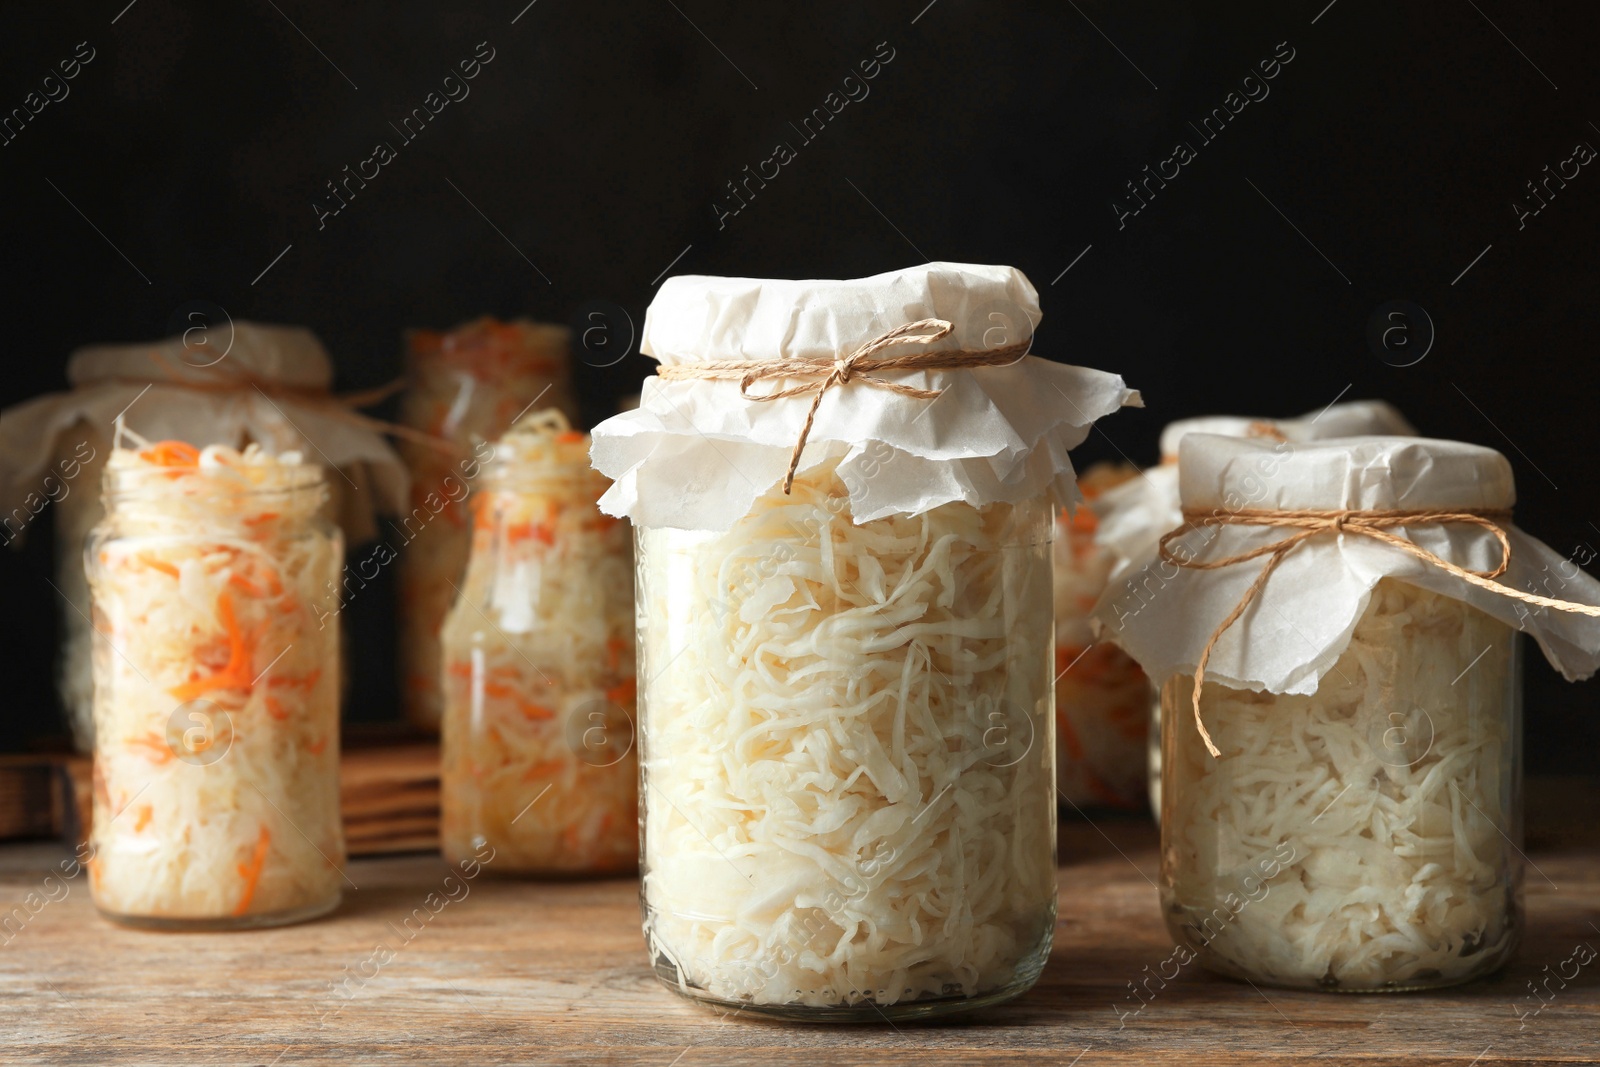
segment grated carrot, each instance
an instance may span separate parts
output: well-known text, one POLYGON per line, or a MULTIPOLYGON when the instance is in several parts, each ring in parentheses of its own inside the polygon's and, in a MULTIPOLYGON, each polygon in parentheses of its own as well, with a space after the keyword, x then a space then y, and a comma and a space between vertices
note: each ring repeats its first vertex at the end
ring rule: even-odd
POLYGON ((258 597, 264 597, 267 593, 239 572, 234 572, 229 576, 228 583, 239 588, 247 594, 258 597))
POLYGON ((174 440, 163 440, 152 444, 147 448, 139 452, 139 459, 161 466, 199 466, 199 450, 186 442, 174 440))
POLYGON ((526 718, 536 721, 546 721, 554 719, 556 715, 555 711, 549 708, 524 699, 518 699, 518 705, 526 718))
POLYGON ((180 572, 177 566, 166 561, 151 559, 140 555, 139 561, 148 568, 164 573, 175 579, 180 578, 180 572))
POLYGON ((221 670, 207 678, 197 678, 168 690, 177 699, 187 701, 219 689, 249 689, 252 683, 249 673, 253 659, 253 649, 246 647, 249 640, 253 640, 254 634, 248 636, 238 626, 230 593, 226 589, 218 595, 218 615, 226 632, 229 646, 229 661, 221 670))
POLYGON ((245 885, 240 899, 233 912, 233 916, 242 916, 248 911, 258 884, 270 842, 270 833, 267 827, 263 824, 250 861, 238 865, 239 876, 245 880, 245 885))
POLYGON ((535 540, 548 546, 553 545, 555 540, 554 530, 547 524, 528 521, 524 521, 507 525, 505 529, 507 540, 512 543, 525 540, 535 540))
POLYGON ((523 776, 524 780, 530 781, 538 778, 559 775, 567 765, 563 760, 544 760, 529 765, 523 776))
POLYGON ((322 673, 321 668, 315 668, 302 677, 282 677, 274 679, 269 679, 268 684, 286 688, 303 689, 308 693, 314 688, 322 673))
POLYGON ((152 732, 133 739, 128 742, 129 747, 140 751, 145 758, 159 765, 169 763, 174 757, 174 753, 165 740, 155 733, 152 732))

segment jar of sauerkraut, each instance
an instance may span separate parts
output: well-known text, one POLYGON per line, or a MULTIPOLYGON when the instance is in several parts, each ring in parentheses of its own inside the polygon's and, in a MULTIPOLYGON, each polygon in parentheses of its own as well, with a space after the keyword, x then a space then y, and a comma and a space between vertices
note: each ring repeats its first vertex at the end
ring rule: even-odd
POLYGON ((89 537, 86 553, 96 635, 94 654, 95 749, 91 886, 99 911, 121 923, 175 929, 257 927, 307 919, 331 910, 340 900, 344 851, 339 808, 338 580, 342 556, 342 537, 319 513, 328 492, 322 469, 291 452, 273 456, 252 445, 242 451, 165 441, 111 451, 104 477, 105 517, 89 537))
POLYGON ((402 441, 399 446, 411 475, 411 511, 395 523, 403 542, 398 569, 402 609, 398 616, 402 702, 408 719, 425 729, 438 730, 442 711, 440 631, 466 567, 471 539, 466 489, 481 460, 482 450, 534 406, 559 408, 570 416, 576 411, 570 394, 569 329, 522 320, 503 322, 485 317, 447 331, 417 330, 406 334, 408 383, 399 414, 404 424, 460 446, 459 456, 421 443, 402 441))
MULTIPOLYGON (((1369 434, 1412 435, 1416 432, 1397 410, 1384 401, 1360 400, 1336 403, 1299 417, 1278 419, 1216 415, 1184 419, 1167 424, 1160 436, 1160 464, 1137 477, 1101 487, 1091 500, 1096 523, 1093 534, 1098 550, 1111 561, 1100 565, 1101 582, 1093 595, 1128 604, 1154 598, 1154 586, 1133 583, 1129 574, 1154 557, 1160 537, 1183 523, 1178 490, 1179 443, 1191 432, 1292 442, 1369 434)), ((1151 810, 1159 821, 1161 782, 1161 702, 1159 690, 1146 686, 1143 700, 1150 725, 1144 735, 1146 788, 1151 810)))
POLYGON ((1493 450, 1452 442, 1377 436, 1293 445, 1192 434, 1181 445, 1180 479, 1186 527, 1167 539, 1164 567, 1142 573, 1166 581, 1148 607, 1121 615, 1117 637, 1163 685, 1162 899, 1169 932, 1210 970, 1260 983, 1346 992, 1409 991, 1460 983, 1496 970, 1515 950, 1522 928, 1520 663, 1516 628, 1532 632, 1567 677, 1585 676, 1600 666, 1600 620, 1577 614, 1600 602, 1600 585, 1572 566, 1560 600, 1529 596, 1560 556, 1509 524, 1514 495, 1509 464, 1493 450))
POLYGON ((1375 587, 1344 651, 1311 695, 1258 693, 1206 681, 1199 712, 1222 756, 1212 758, 1199 736, 1192 711, 1193 677, 1175 676, 1163 687, 1165 790, 1170 799, 1161 892, 1168 928, 1209 970, 1277 985, 1355 992, 1419 989, 1453 985, 1489 973, 1507 961, 1521 938, 1520 786, 1521 680, 1518 634, 1511 626, 1447 596, 1387 578, 1375 587))
POLYGON ((455 863, 494 848, 496 871, 540 874, 592 874, 633 870, 638 861, 637 766, 634 750, 635 661, 631 535, 628 524, 599 512, 595 502, 609 483, 588 466, 588 435, 573 431, 558 410, 525 417, 496 443, 472 496, 472 553, 457 601, 443 627, 442 840, 444 856, 455 863))
POLYGON ((1038 313, 1034 288, 1013 268, 935 264, 848 283, 676 277, 664 284, 646 319, 641 348, 663 364, 636 409, 595 429, 595 466, 617 480, 601 508, 633 517, 637 533, 644 928, 655 972, 670 988, 699 1001, 803 1020, 870 1021, 931 1015, 1010 999, 1033 985, 1049 952, 1055 913, 1051 519, 1074 479, 1065 453, 1087 434, 1091 421, 1137 399, 1116 377, 1025 356, 1038 313))

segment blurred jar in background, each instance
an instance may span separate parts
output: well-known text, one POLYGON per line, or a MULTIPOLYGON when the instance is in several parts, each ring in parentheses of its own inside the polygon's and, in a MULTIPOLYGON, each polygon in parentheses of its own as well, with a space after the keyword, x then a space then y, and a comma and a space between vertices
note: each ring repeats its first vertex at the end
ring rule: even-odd
POLYGON ((1106 491, 1140 476, 1132 465, 1101 463, 1088 468, 1078 480, 1083 499, 1069 517, 1064 508, 1057 515, 1054 544, 1055 652, 1055 713, 1057 729, 1057 782, 1060 796, 1073 808, 1137 809, 1143 806, 1146 788, 1146 747, 1151 689, 1142 669, 1124 652, 1109 641, 1097 640, 1090 626, 1090 616, 1118 559, 1114 553, 1096 542, 1097 520, 1092 503, 1106 491))
POLYGON ((491 442, 506 432, 515 420, 535 406, 576 414, 570 387, 569 353, 570 331, 565 327, 518 320, 505 323, 486 316, 448 331, 414 330, 406 336, 408 385, 399 412, 401 423, 460 445, 459 456, 404 441, 399 447, 411 474, 411 509, 398 523, 406 546, 400 551, 399 649, 402 697, 406 717, 419 726, 436 731, 442 714, 440 628, 454 600, 467 562, 471 536, 465 486, 491 442))
POLYGON ((610 483, 588 465, 589 435, 572 431, 562 414, 550 409, 525 418, 497 443, 472 495, 472 550, 461 592, 442 630, 445 708, 442 726, 442 849, 448 861, 463 861, 492 846, 496 869, 535 874, 587 874, 633 870, 638 863, 637 765, 634 753, 635 655, 631 529, 627 522, 602 514, 595 503, 610 483))

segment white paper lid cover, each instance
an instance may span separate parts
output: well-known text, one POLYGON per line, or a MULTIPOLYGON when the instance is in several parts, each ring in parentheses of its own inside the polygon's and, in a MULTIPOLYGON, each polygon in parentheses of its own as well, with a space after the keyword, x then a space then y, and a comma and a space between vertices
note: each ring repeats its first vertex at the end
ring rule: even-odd
POLYGON ((191 332, 148 343, 84 346, 71 353, 66 376, 75 387, 111 379, 209 384, 230 380, 230 372, 242 371, 265 380, 297 388, 326 389, 332 385, 333 371, 326 349, 312 331, 298 326, 254 323, 242 320, 208 327, 203 334, 191 332))
MULTIPOLYGON (((883 372, 882 376, 911 388, 938 391, 934 399, 903 396, 859 378, 826 391, 808 433, 798 473, 835 458, 857 523, 893 514, 916 515, 953 500, 979 506, 1051 495, 1063 503, 1076 499, 1075 477, 1066 452, 1084 440, 1096 419, 1140 400, 1117 375, 1025 356, 1008 365, 968 369, 883 372)), ((696 277, 672 278, 663 285, 647 314, 641 349, 666 365, 713 359, 747 361, 795 358, 831 363, 895 327, 930 318, 945 319, 955 330, 931 349, 985 351, 1029 342, 1040 317, 1035 288, 1013 267, 935 263, 854 281, 798 281, 696 277)), ((640 408, 610 418, 593 430, 592 462, 615 483, 599 502, 602 510, 648 527, 727 530, 783 478, 815 396, 809 394, 762 402, 742 394, 739 380, 651 378, 642 383, 640 408)), ((757 382, 750 391, 758 395, 795 382, 757 382)))
MULTIPOLYGON (((1527 605, 1511 596, 1480 588, 1416 556, 1357 532, 1327 532, 1298 543, 1271 571, 1245 613, 1218 637, 1207 666, 1207 678, 1235 688, 1311 694, 1346 648, 1376 583, 1388 577, 1467 603, 1534 637, 1550 661, 1568 680, 1587 677, 1600 668, 1600 618, 1527 605)), ((1516 499, 1510 464, 1493 449, 1459 442, 1401 437, 1362 437, 1298 444, 1191 434, 1180 446, 1180 490, 1184 509, 1227 514, 1250 510, 1508 510, 1516 499)), ((1126 649, 1158 684, 1175 674, 1192 675, 1212 633, 1262 573, 1261 557, 1214 569, 1184 568, 1160 559, 1153 552, 1132 565, 1095 606, 1100 631, 1126 649)), ((1509 588, 1585 604, 1600 605, 1600 583, 1544 544, 1499 518, 1511 545, 1510 564, 1498 582, 1509 588)), ((1461 568, 1488 572, 1502 561, 1502 547, 1491 532, 1474 524, 1419 521, 1388 531, 1461 568)), ((1188 532, 1174 541, 1203 563, 1266 548, 1294 533, 1281 527, 1234 523, 1188 532)))
POLYGON ((1504 509, 1515 504, 1514 478, 1509 462, 1498 451, 1469 443, 1412 437, 1369 436, 1296 443, 1191 433, 1180 444, 1179 479, 1180 496, 1184 509, 1413 509, 1442 507, 1504 509))
POLYGON ((1030 339, 1041 316, 1036 289, 1022 272, 1008 266, 937 262, 854 280, 787 280, 694 276, 669 277, 649 307, 641 336, 641 351, 664 365, 715 359, 758 360, 789 358, 831 361, 893 327, 929 318, 945 319, 957 327, 951 335, 919 349, 927 351, 993 348, 1030 339))
POLYGON ((1415 435, 1414 429, 1394 407, 1382 401, 1360 400, 1333 404, 1297 418, 1266 419, 1237 416, 1208 416, 1170 422, 1161 435, 1163 464, 1145 472, 1142 477, 1112 488, 1090 504, 1100 519, 1095 540, 1119 557, 1118 574, 1131 562, 1153 552, 1160 536, 1181 524, 1177 462, 1182 438, 1197 433, 1272 440, 1276 436, 1295 442, 1369 434, 1415 435))
POLYGON ((1236 437, 1272 437, 1274 432, 1292 441, 1324 439, 1362 435, 1415 435, 1415 429, 1392 405, 1380 400, 1358 400, 1333 404, 1323 409, 1293 418, 1270 418, 1224 415, 1206 416, 1176 420, 1163 429, 1160 439, 1160 449, 1163 459, 1177 459, 1182 438, 1192 433, 1217 434, 1236 437))

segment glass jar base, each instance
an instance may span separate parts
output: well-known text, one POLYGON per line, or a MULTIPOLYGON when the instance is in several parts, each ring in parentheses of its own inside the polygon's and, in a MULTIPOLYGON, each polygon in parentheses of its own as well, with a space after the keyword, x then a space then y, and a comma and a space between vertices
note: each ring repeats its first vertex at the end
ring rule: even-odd
POLYGON ((624 859, 585 866, 561 866, 554 862, 541 862, 522 853, 503 840, 488 840, 480 837, 465 843, 446 839, 441 845, 441 854, 447 864, 462 870, 478 864, 480 876, 494 880, 567 882, 594 881, 639 877, 639 867, 636 851, 624 859), (483 858, 486 850, 490 858, 483 858))
POLYGON ((337 891, 327 899, 297 908, 269 913, 234 916, 192 917, 175 917, 120 914, 97 905, 97 909, 103 917, 120 925, 141 929, 171 932, 198 932, 261 929, 289 925, 313 920, 333 911, 342 901, 342 891, 337 891))
POLYGON ((1200 967, 1210 973, 1230 980, 1250 983, 1255 986, 1290 991, 1356 995, 1426 992, 1460 986, 1492 975, 1505 966, 1512 954, 1508 951, 1491 961, 1484 961, 1482 966, 1460 975, 1410 979, 1378 984, 1338 984, 1275 978, 1249 974, 1226 963, 1209 960, 1203 955, 1196 961, 1200 967))
POLYGON ((864 1024, 926 1020, 993 1006, 1012 1000, 1029 991, 1037 983, 1050 947, 1046 941, 1044 954, 1020 971, 1012 983, 974 995, 950 995, 924 998, 881 1005, 869 1000, 856 1003, 821 1006, 794 1004, 766 1004, 717 996, 681 981, 678 968, 667 959, 657 958, 654 968, 656 975, 666 987, 683 998, 709 1009, 723 1009, 776 1020, 825 1024, 864 1024))

